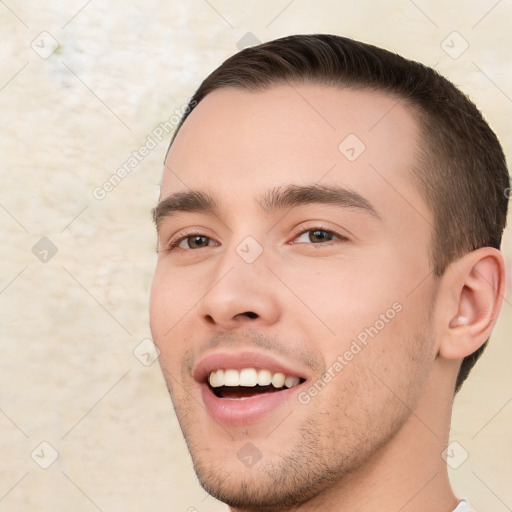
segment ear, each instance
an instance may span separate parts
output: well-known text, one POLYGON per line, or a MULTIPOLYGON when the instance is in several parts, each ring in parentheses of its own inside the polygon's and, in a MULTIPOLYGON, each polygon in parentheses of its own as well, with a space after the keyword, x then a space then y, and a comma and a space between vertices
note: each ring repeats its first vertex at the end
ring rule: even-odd
POLYGON ((475 352, 489 337, 493 329, 502 306, 505 290, 505 265, 503 255, 499 250, 488 247, 484 247, 471 252, 451 264, 446 270, 438 297, 442 300, 439 302, 441 318, 438 355, 448 359, 461 359, 475 352))

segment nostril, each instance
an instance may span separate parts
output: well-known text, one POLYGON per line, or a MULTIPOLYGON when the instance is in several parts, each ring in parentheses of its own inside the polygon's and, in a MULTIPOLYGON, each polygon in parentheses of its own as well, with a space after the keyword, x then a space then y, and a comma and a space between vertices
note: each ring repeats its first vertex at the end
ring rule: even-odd
POLYGON ((219 325, 229 320, 236 321, 242 320, 243 318, 254 319, 260 318, 258 314, 252 311, 247 311, 242 313, 237 314, 229 319, 224 319, 220 317, 222 316, 217 317, 209 314, 204 314, 204 320, 207 324, 214 325, 219 325))

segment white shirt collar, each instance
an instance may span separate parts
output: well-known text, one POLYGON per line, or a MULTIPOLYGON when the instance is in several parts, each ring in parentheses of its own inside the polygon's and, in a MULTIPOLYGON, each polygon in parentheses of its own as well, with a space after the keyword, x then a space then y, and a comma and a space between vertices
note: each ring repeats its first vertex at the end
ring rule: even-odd
POLYGON ((472 508, 470 506, 466 500, 461 500, 458 505, 453 511, 454 512, 473 512, 472 508))

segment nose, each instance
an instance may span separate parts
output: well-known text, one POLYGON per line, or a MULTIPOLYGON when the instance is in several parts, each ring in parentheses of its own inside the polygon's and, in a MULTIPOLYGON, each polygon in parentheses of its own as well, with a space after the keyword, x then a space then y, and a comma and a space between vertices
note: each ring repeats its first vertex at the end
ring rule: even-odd
POLYGON ((266 266, 264 257, 260 256, 257 261, 250 263, 244 262, 236 252, 232 250, 232 254, 226 256, 219 262, 211 279, 206 293, 198 306, 198 311, 201 318, 208 326, 218 329, 229 330, 245 326, 264 326, 271 325, 278 321, 281 312, 275 284, 272 279, 272 274, 266 266))

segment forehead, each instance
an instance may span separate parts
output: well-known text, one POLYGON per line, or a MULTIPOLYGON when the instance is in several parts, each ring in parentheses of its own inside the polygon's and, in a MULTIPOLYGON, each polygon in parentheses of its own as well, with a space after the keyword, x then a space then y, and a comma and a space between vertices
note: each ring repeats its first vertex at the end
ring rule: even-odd
POLYGON ((212 193, 217 197, 246 204, 251 194, 258 197, 269 189, 290 184, 335 184, 363 193, 385 210, 393 205, 401 207, 405 215, 412 207, 422 218, 430 216, 413 179, 421 138, 420 127, 407 104, 395 97, 381 92, 308 84, 276 85, 264 90, 252 91, 230 88, 219 89, 206 96, 185 121, 168 154, 162 182, 161 198, 173 192, 199 189, 212 193))

